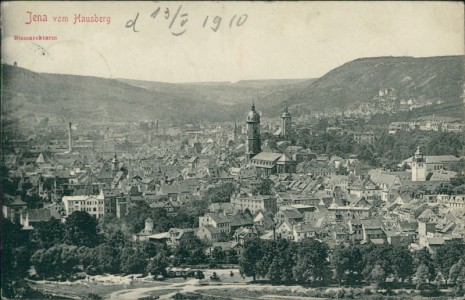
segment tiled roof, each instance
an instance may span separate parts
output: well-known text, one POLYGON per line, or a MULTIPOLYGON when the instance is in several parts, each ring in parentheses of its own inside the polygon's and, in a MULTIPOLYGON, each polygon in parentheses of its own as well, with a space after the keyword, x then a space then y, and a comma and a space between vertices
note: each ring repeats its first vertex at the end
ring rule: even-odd
POLYGON ((282 155, 281 153, 265 152, 261 152, 253 157, 252 159, 255 160, 273 161, 275 161, 279 159, 282 155))

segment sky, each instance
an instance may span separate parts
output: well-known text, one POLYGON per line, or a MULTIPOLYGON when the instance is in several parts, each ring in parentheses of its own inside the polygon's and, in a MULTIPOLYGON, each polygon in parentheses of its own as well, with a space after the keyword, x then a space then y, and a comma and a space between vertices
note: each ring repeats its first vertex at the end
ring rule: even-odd
POLYGON ((320 77, 332 69, 357 58, 383 56, 411 56, 418 57, 452 55, 464 55, 464 4, 459 2, 262 2, 49 2, 2 2, 2 63, 13 64, 38 72, 71 74, 168 82, 236 81, 240 80, 312 78, 320 77), (57 40, 15 40, 15 37, 39 36, 55 36, 57 40), (97 17, 100 22, 75 22, 77 16, 97 17), (69 22, 59 22, 60 17, 67 17, 69 22))

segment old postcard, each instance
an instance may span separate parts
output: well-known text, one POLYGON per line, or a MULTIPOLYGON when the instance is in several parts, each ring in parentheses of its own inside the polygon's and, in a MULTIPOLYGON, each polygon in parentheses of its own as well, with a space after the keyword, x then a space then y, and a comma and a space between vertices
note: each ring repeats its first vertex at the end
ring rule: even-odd
POLYGON ((1 266, 1 297, 7 299, 298 299, 421 297, 463 297, 465 292, 465 238, 464 79, 465 75, 464 2, 283 2, 95 1, 89 2, 5 1, 1 3, 1 134, 0 189, 2 205, 1 266))

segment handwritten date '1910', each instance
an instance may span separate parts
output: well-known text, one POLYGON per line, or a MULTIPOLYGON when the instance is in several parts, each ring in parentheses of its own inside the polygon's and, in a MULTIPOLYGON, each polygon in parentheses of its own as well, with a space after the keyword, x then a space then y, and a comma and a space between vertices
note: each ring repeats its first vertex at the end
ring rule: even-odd
MULTIPOLYGON (((175 10, 170 10, 169 8, 165 8, 164 10, 160 7, 153 11, 150 16, 153 19, 164 19, 167 23, 168 27, 171 31, 171 35, 178 36, 183 35, 187 30, 189 19, 189 14, 183 11, 182 4, 175 10)), ((217 15, 215 16, 205 16, 202 26, 202 28, 210 28, 213 32, 217 32, 220 28, 223 20, 228 21, 229 28, 238 27, 242 26, 247 20, 248 16, 246 13, 241 15, 234 15, 227 19, 217 15)), ((126 28, 131 28, 135 32, 139 32, 137 25, 137 21, 139 17, 139 13, 137 13, 134 19, 131 19, 126 22, 126 28)))

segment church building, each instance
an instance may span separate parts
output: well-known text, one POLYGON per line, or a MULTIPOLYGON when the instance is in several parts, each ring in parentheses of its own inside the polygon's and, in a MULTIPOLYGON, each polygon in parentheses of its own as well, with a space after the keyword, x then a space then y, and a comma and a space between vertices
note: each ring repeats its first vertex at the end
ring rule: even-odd
MULTIPOLYGON (((250 165, 256 168, 258 172, 264 175, 268 175, 278 173, 294 173, 296 169, 296 162, 284 154, 269 152, 261 152, 260 125, 260 116, 256 111, 253 103, 251 109, 247 116, 247 150, 246 154, 250 165)), ((282 116, 283 120, 283 126, 289 133, 290 123, 290 115, 286 107, 282 116)))

